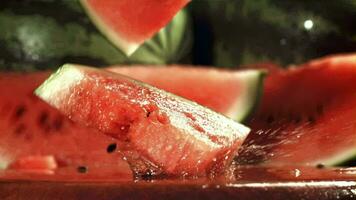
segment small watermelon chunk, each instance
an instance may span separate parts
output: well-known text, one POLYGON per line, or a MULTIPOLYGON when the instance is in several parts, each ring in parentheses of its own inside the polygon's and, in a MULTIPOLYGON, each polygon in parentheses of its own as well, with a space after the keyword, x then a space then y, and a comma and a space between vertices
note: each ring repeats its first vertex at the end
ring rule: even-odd
POLYGON ((11 169, 20 170, 53 170, 57 169, 57 163, 53 155, 48 155, 46 156, 30 156, 17 159, 15 162, 11 163, 11 165, 7 168, 11 169))
POLYGON ((119 148, 131 166, 133 172, 139 175, 148 173, 153 174, 186 175, 204 175, 208 172, 220 173, 232 159, 237 150, 250 130, 244 126, 195 103, 146 84, 121 75, 102 70, 81 66, 68 64, 61 68, 41 85, 35 92, 38 96, 61 111, 71 119, 85 125, 93 127, 117 139, 119 148))
POLYGON ((330 166, 337 165, 356 157, 356 89, 355 85, 356 79, 356 54, 332 56, 312 61, 299 67, 273 73, 266 79, 262 104, 260 108, 249 124, 253 128, 251 133, 244 144, 237 159, 239 163, 249 163, 263 161, 269 165, 295 165, 330 166))
POLYGON ((145 40, 149 39, 170 21, 178 11, 182 9, 190 0, 104 0, 106 1, 98 0, 80 0, 83 6, 94 23, 98 28, 108 39, 125 53, 130 56, 145 40))
POLYGON ((263 80, 265 74, 263 70, 245 70, 241 71, 235 70, 226 70, 214 68, 191 66, 173 65, 168 67, 146 66, 114 67, 108 68, 108 70, 128 76, 141 81, 196 102, 213 110, 223 114, 239 122, 243 121, 255 110, 262 92, 263 86, 263 80))

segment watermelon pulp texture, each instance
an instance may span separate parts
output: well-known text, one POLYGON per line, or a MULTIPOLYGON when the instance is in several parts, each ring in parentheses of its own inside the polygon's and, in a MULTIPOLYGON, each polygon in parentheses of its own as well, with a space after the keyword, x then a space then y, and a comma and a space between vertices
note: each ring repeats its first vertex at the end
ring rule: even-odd
POLYGON ((267 77, 261 107, 249 124, 253 130, 247 139, 238 159, 239 163, 249 163, 262 160, 271 165, 278 165, 282 164, 293 165, 297 164, 304 165, 335 165, 356 156, 356 123, 354 119, 356 115, 356 89, 354 85, 356 78, 356 55, 343 55, 324 58, 310 62, 300 67, 274 73, 267 77))
POLYGON ((89 126, 94 127, 120 141, 119 147, 135 173, 141 174, 152 173, 162 173, 176 175, 203 175, 209 172, 220 172, 231 160, 249 131, 248 128, 195 103, 121 75, 102 70, 69 64, 63 66, 36 90, 36 94, 53 106, 57 108, 73 120, 89 126))
POLYGON ((130 175, 130 170, 126 162, 122 161, 121 156, 117 151, 108 152, 106 148, 116 142, 95 130, 77 125, 72 122, 59 112, 41 100, 33 94, 34 89, 40 85, 48 76, 49 72, 41 72, 39 73, 24 74, 14 73, 0 73, 0 167, 5 168, 9 167, 20 160, 24 158, 33 156, 38 157, 50 155, 53 156, 59 168, 65 167, 75 169, 83 165, 92 171, 99 167, 103 170, 105 169, 121 173, 130 175))
POLYGON ((251 113, 257 105, 259 97, 262 92, 264 72, 260 70, 252 70, 236 71, 202 67, 177 66, 161 67, 136 66, 132 67, 112 67, 107 70, 126 75, 159 88, 191 100, 225 115, 239 122, 244 121, 251 113))
POLYGON ((124 0, 116 1, 118 0, 108 0, 104 1, 98 0, 81 0, 81 2, 90 17, 94 23, 105 36, 125 53, 130 56, 145 40, 150 38, 169 22, 179 10, 187 4, 189 0, 124 0))

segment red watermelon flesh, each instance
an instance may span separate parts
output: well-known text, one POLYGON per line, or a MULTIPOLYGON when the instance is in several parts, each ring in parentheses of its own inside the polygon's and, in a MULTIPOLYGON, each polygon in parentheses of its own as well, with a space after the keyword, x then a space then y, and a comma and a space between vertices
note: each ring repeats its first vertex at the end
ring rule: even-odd
POLYGON ((33 94, 34 89, 39 86, 42 81, 47 78, 49 73, 43 73, 22 74, 14 73, 0 73, 0 166, 4 168, 15 165, 25 158, 30 157, 38 157, 52 155, 60 168, 65 167, 75 168, 83 166, 87 167, 88 169, 100 167, 126 174, 131 173, 126 162, 122 161, 121 156, 117 151, 110 153, 107 152, 107 147, 116 142, 111 139, 92 129, 79 126, 69 120, 55 109, 45 103, 33 94))
POLYGON ((168 67, 146 66, 116 67, 109 68, 109 70, 118 73, 123 74, 183 97, 191 100, 225 115, 239 122, 244 121, 251 113, 257 105, 263 82, 264 72, 260 70, 246 70, 242 71, 234 70, 225 70, 214 68, 210 68, 199 66, 191 66, 173 65, 168 67))
POLYGON ((204 175, 209 172, 221 172, 229 162, 248 133, 249 129, 225 117, 187 100, 121 75, 103 70, 68 64, 63 66, 36 90, 36 94, 53 106, 59 109, 74 121, 93 127, 117 139, 119 148, 130 164, 134 172, 140 175, 148 173, 153 174, 188 175, 204 175))
POLYGON ((41 156, 30 156, 18 158, 16 161, 12 162, 8 168, 8 169, 15 170, 19 170, 23 171, 30 172, 45 174, 52 174, 55 172, 53 171, 57 169, 57 162, 54 156, 50 155, 45 155, 41 156))
POLYGON ((97 26, 112 42, 123 50, 126 54, 131 55, 145 40, 149 39, 170 21, 178 11, 182 9, 190 0, 104 0, 106 1, 98 0, 81 0, 84 7, 93 21, 97 26))
POLYGON ((316 165, 320 164, 327 165, 334 165, 356 156, 356 89, 355 85, 356 79, 356 55, 338 55, 316 60, 297 68, 292 68, 272 74, 266 79, 262 104, 257 114, 251 121, 252 132, 241 149, 238 163, 251 163, 262 160, 271 165, 316 165))

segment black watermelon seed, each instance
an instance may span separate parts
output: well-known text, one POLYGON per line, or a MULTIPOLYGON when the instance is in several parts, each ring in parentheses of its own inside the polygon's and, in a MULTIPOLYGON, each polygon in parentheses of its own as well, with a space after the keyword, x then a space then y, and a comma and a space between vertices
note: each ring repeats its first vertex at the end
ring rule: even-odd
POLYGON ((20 105, 16 108, 14 116, 16 120, 17 119, 20 119, 26 112, 27 111, 25 105, 20 105))
POLYGON ((38 119, 39 124, 40 126, 44 126, 47 122, 49 117, 48 113, 46 111, 42 111, 40 114, 39 118, 38 119))
POLYGON ((325 167, 323 164, 320 163, 316 165, 316 168, 321 169, 325 167))
POLYGON ((26 126, 24 124, 20 124, 16 127, 15 132, 15 133, 19 135, 20 134, 21 134, 26 130, 26 126))
POLYGON ((114 152, 116 150, 117 146, 117 144, 115 143, 111 143, 113 144, 109 144, 107 148, 107 152, 110 153, 114 152))
POLYGON ((309 116, 308 119, 308 121, 312 124, 314 124, 316 120, 315 119, 313 116, 309 116))
POLYGON ((266 121, 269 125, 270 124, 274 122, 274 117, 271 115, 267 117, 266 121))
POLYGON ((88 169, 86 166, 78 166, 77 171, 80 173, 87 173, 88 169))
POLYGON ((301 121, 301 117, 299 116, 297 116, 294 121, 296 124, 300 123, 301 121))
POLYGON ((63 117, 61 116, 57 116, 53 122, 53 126, 52 124, 54 130, 56 131, 60 131, 62 129, 63 125, 63 117))
POLYGON ((147 119, 150 115, 152 113, 148 111, 146 114, 147 119))

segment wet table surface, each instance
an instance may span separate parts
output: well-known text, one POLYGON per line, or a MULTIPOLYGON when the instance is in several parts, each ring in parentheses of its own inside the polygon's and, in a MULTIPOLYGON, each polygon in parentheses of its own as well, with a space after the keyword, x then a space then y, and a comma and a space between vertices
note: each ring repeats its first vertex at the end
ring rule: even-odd
POLYGON ((0 199, 4 200, 9 199, 248 199, 248 200, 259 199, 356 199, 356 168, 334 168, 330 169, 310 167, 258 167, 254 166, 250 167, 245 166, 232 169, 227 175, 213 178, 188 178, 137 180, 133 179, 131 173, 115 172, 102 170, 98 171, 93 170, 89 170, 85 173, 80 173, 76 170, 67 169, 63 170, 59 170, 54 173, 32 172, 0 171, 0 199))

